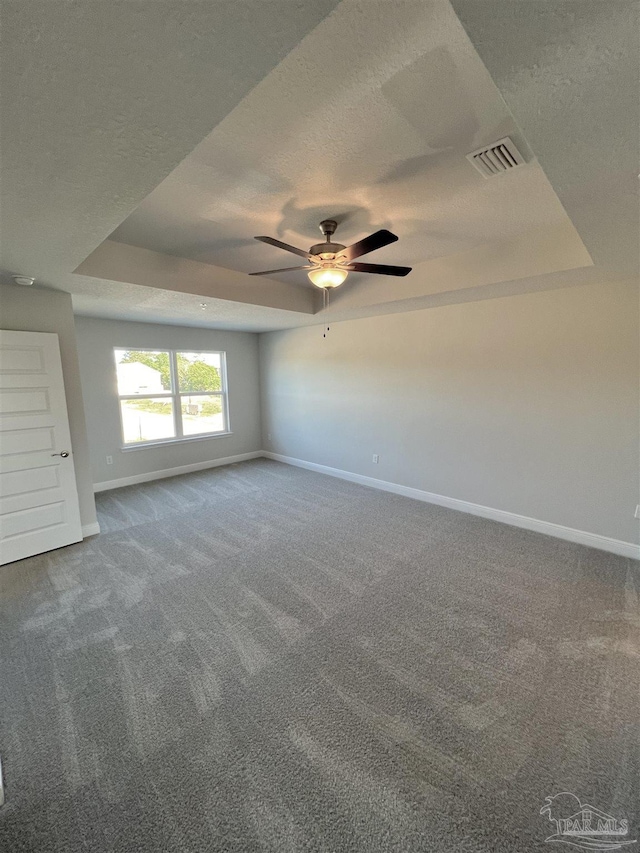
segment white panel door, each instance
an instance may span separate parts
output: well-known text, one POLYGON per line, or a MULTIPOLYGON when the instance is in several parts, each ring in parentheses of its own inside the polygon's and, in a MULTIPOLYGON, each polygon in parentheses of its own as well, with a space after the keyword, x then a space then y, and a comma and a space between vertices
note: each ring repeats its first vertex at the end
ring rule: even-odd
POLYGON ((82 536, 79 508, 58 339, 57 334, 0 330, 0 565, 80 541, 82 536))

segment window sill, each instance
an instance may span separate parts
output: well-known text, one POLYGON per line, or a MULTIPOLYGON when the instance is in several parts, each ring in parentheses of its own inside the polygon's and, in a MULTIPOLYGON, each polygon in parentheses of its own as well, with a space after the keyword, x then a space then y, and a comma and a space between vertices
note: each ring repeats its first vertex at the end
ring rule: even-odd
POLYGON ((141 442, 134 444, 124 445, 120 447, 121 451, 126 452, 150 448, 156 448, 169 445, 181 444, 196 441, 208 440, 233 435, 232 431, 227 431, 210 434, 207 434, 145 442, 141 442))

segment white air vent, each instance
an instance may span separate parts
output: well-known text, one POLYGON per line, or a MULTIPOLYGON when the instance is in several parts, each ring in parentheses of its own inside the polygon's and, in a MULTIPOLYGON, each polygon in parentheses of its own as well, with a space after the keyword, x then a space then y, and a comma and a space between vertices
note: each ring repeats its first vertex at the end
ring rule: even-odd
POLYGON ((506 137, 490 145, 477 150, 467 155, 467 158, 485 178, 492 177, 507 172, 520 165, 524 165, 525 161, 510 137, 506 137))

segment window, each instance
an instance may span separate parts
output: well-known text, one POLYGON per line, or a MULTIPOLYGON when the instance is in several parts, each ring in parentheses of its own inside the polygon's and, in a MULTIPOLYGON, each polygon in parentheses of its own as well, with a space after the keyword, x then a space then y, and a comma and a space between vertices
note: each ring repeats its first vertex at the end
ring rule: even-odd
POLYGON ((124 444, 128 446, 179 440, 229 433, 225 356, 225 352, 187 352, 125 349, 115 349, 118 392, 124 444))

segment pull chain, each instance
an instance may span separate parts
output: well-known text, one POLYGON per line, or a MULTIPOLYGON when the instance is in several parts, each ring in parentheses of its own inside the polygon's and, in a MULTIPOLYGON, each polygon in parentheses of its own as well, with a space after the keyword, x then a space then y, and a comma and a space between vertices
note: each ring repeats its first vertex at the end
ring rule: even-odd
MULTIPOLYGON (((323 288, 323 308, 325 311, 328 309, 330 300, 329 292, 329 288, 323 288)), ((325 332, 323 332, 323 338, 326 338, 326 333, 331 329, 327 324, 325 332)))

